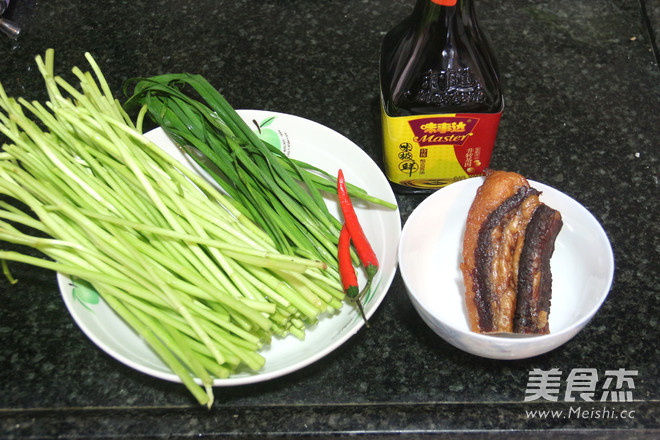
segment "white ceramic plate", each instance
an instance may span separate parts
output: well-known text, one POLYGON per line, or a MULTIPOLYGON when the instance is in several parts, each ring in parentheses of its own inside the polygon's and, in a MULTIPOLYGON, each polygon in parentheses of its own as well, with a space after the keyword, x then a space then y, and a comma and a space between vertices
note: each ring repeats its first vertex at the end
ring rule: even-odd
POLYGON ((550 334, 538 336, 504 335, 486 335, 470 332, 464 296, 464 284, 460 268, 466 219, 478 187, 483 183, 483 176, 457 182, 439 190, 423 201, 410 216, 403 228, 399 252, 399 262, 401 273, 414 306, 428 325, 448 342, 470 353, 494 359, 519 359, 534 356, 551 350, 566 342, 581 330, 600 308, 610 289, 614 271, 614 259, 610 243, 602 227, 589 211, 573 199, 559 191, 542 183, 529 181, 531 186, 542 192, 539 200, 562 213, 563 226, 555 242, 555 250, 551 260, 551 268, 553 276, 552 301, 549 319, 550 334))
MULTIPOLYGON (((379 168, 363 150, 342 135, 317 123, 296 116, 259 110, 239 110, 241 117, 252 125, 254 120, 261 128, 262 135, 271 143, 279 143, 288 156, 313 164, 334 176, 341 167, 347 180, 365 189, 372 195, 396 204, 396 200, 388 182, 379 168)), ((74 283, 65 274, 58 274, 58 282, 65 304, 78 326, 96 345, 121 362, 144 373, 179 383, 178 378, 152 351, 145 342, 110 309, 96 293, 74 283)), ((308 328, 305 340, 301 341, 292 336, 275 340, 260 353, 267 359, 264 368, 256 373, 239 373, 227 379, 216 379, 215 386, 229 386, 260 382, 291 373, 316 361, 336 349, 362 328, 364 321, 355 308, 346 303, 338 314, 321 318, 315 326, 308 328)), ((364 229, 374 248, 381 267, 374 281, 373 294, 366 298, 363 304, 367 318, 372 316, 388 291, 397 268, 397 249, 401 228, 400 211, 355 202, 355 207, 364 229)), ((160 128, 146 134, 159 146, 182 162, 204 175, 202 171, 179 151, 160 128)), ((325 198, 330 211, 339 218, 340 209, 335 197, 329 196, 325 198)), ((360 285, 365 283, 364 275, 358 270, 360 285)))

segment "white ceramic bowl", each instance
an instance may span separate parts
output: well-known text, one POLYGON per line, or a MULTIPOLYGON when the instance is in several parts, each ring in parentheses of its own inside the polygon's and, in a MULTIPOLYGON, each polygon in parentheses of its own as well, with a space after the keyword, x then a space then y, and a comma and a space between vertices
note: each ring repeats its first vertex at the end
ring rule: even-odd
POLYGON ((455 347, 478 356, 495 359, 523 359, 546 353, 569 341, 590 321, 606 299, 613 279, 614 260, 610 243, 600 224, 583 206, 568 196, 544 184, 530 181, 531 186, 542 191, 541 201, 561 212, 564 224, 555 242, 555 251, 551 260, 551 268, 553 275, 553 294, 549 318, 550 334, 533 336, 519 335, 485 335, 470 332, 464 298, 464 285, 459 265, 462 260, 462 245, 467 213, 478 188, 483 182, 483 176, 454 183, 433 193, 416 208, 405 223, 399 243, 399 265, 410 299, 423 320, 440 336, 455 347))

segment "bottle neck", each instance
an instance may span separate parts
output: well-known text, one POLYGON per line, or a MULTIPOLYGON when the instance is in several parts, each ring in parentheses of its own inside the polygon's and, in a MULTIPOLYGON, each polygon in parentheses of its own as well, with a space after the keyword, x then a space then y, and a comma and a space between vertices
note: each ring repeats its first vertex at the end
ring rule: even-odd
POLYGON ((430 0, 431 3, 434 3, 443 6, 455 6, 457 2, 457 0, 430 0))
POLYGON ((453 19, 460 21, 466 16, 470 16, 473 9, 473 0, 418 0, 412 14, 422 26, 426 26, 434 22, 443 22, 447 23, 453 19))

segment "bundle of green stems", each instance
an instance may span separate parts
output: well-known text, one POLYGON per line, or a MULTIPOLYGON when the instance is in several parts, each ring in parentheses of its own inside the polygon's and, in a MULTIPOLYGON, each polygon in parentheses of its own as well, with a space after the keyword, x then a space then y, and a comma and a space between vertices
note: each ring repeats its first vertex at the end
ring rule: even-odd
MULTIPOLYGON (((132 85, 133 91, 123 107, 130 112, 139 109, 138 126, 142 123, 145 113, 197 162, 242 209, 242 213, 259 225, 272 239, 279 251, 290 255, 299 255, 324 261, 334 276, 339 279, 337 247, 341 222, 329 212, 322 193, 337 193, 336 177, 310 164, 287 157, 280 149, 263 141, 217 90, 203 76, 184 73, 174 73, 130 80, 125 85, 126 95, 132 85)), ((348 184, 351 197, 394 209, 395 205, 372 196, 358 186, 348 184)), ((354 262, 358 264, 357 256, 353 253, 354 262)))
POLYGON ((215 378, 223 378, 241 370, 260 370, 265 360, 257 351, 275 335, 304 337, 305 325, 316 321, 321 313, 332 313, 341 307, 344 296, 339 280, 324 261, 306 250, 287 252, 254 218, 255 213, 230 194, 225 194, 145 138, 113 95, 92 56, 86 55, 94 73, 72 69, 79 82, 79 89, 54 74, 54 52, 50 50, 36 59, 50 98, 45 104, 8 97, 0 84, 0 131, 8 140, 0 154, 0 240, 40 250, 44 257, 35 257, 26 252, 0 250, 0 260, 9 279, 6 261, 20 262, 57 271, 89 282, 113 310, 141 335, 201 403, 210 406, 213 401, 212 385, 215 378))

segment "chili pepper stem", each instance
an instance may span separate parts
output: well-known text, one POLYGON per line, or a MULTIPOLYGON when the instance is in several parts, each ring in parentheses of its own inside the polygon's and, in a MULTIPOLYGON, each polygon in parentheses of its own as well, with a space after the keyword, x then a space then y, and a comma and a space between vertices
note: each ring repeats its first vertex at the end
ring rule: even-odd
POLYGON ((350 298, 355 298, 359 296, 361 294, 358 287, 359 286, 353 285, 347 288, 345 292, 346 292, 346 296, 350 298))
POLYGON ((369 328, 369 323, 366 317, 363 307, 360 297, 354 299, 355 302, 362 317, 364 321, 366 329, 367 328, 369 328))
POLYGON ((372 279, 368 279, 365 285, 358 295, 355 297, 359 300, 360 300, 365 297, 365 296, 369 291, 371 287, 372 279))
POLYGON ((372 264, 368 264, 365 268, 366 273, 368 281, 370 282, 375 276, 378 271, 378 266, 372 264))

